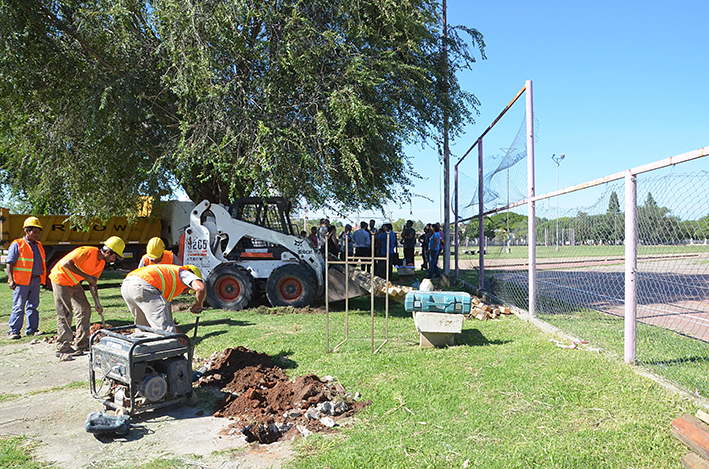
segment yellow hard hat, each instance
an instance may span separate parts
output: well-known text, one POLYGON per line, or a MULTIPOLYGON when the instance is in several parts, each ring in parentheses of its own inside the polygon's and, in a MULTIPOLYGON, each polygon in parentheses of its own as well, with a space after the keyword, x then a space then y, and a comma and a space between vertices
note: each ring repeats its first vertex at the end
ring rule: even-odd
POLYGON ((23 225, 23 228, 34 227, 39 228, 41 231, 43 228, 38 218, 33 216, 26 218, 23 225))
POLYGON ((165 245, 162 239, 158 237, 153 237, 148 242, 146 251, 149 258, 154 259, 160 259, 163 255, 165 249, 165 245))
POLYGON ((200 270, 197 266, 188 264, 188 265, 183 266, 188 269, 194 274, 202 280, 203 278, 202 274, 200 270))
POLYGON ((125 243, 120 237, 114 236, 110 236, 103 244, 110 249, 120 257, 122 258, 125 247, 125 243))

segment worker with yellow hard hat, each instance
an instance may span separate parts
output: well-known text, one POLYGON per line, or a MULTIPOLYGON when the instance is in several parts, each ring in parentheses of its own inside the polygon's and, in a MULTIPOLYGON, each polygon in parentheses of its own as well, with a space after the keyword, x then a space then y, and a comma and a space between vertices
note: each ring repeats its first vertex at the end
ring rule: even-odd
POLYGON ((103 310, 98 298, 97 281, 104 269, 106 264, 115 262, 118 257, 122 258, 126 244, 120 237, 112 236, 107 239, 101 248, 93 246, 83 246, 75 249, 63 257, 53 268, 50 274, 57 316, 57 338, 56 342, 57 354, 65 354, 80 355, 86 352, 89 348, 91 307, 87 299, 81 281, 86 280, 93 298, 96 311, 102 314, 103 310), (73 349, 71 345, 73 336, 71 326, 73 313, 76 313, 76 336, 73 349))
POLYGON ((12 242, 8 249, 6 264, 6 270, 10 289, 13 290, 13 305, 9 321, 9 329, 8 338, 13 339, 19 339, 23 323, 23 316, 27 316, 26 336, 39 335, 43 334, 39 330, 39 314, 38 309, 40 294, 40 287, 46 280, 46 261, 45 252, 42 244, 39 240, 42 230, 42 225, 37 217, 32 216, 25 219, 23 226, 25 236, 12 242))
POLYGON ((165 245, 162 239, 158 237, 153 237, 148 242, 146 250, 146 254, 142 256, 138 266, 140 268, 150 265, 161 264, 168 264, 181 265, 180 260, 170 251, 165 251, 165 245))
POLYGON ((202 277, 201 271, 195 265, 187 265, 183 266, 166 264, 155 264, 136 269, 130 272, 123 281, 121 289, 122 296, 135 320, 135 324, 169 332, 177 332, 170 307, 170 302, 177 296, 189 289, 194 290, 197 299, 190 309, 196 315, 204 309, 203 303, 206 296, 206 289, 202 277))

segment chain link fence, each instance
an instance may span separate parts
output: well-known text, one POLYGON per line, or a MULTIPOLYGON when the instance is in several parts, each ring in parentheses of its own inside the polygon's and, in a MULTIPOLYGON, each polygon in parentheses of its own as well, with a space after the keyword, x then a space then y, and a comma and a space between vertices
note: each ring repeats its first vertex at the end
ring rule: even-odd
MULTIPOLYGON (((634 361, 697 395, 709 396, 709 223, 709 172, 657 175, 655 171, 636 174, 637 192, 635 216, 637 227, 635 250, 637 261, 635 285, 635 337, 628 337, 625 331, 626 301, 626 188, 623 180, 610 181, 548 197, 542 196, 536 201, 536 313, 538 317, 581 339, 623 356, 626 340, 634 340, 634 361), (596 200, 592 205, 562 210, 558 208, 573 206, 575 200, 596 200)), ((487 242, 484 268, 486 289, 508 304, 529 310, 529 286, 527 225, 524 219, 505 230, 499 230, 487 242)), ((473 255, 460 261, 461 269, 475 269, 478 263, 473 255)), ((519 220, 526 206, 514 210, 512 219, 519 220)))

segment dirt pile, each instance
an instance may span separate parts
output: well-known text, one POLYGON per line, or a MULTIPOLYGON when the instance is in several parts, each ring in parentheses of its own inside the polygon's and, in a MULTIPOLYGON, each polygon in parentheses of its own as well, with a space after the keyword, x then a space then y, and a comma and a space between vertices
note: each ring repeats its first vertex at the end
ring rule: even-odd
POLYGON ((299 434, 306 436, 313 432, 329 431, 338 424, 337 420, 350 416, 371 403, 357 400, 358 396, 347 392, 343 386, 331 377, 320 378, 312 373, 290 381, 284 371, 276 365, 269 355, 256 352, 243 347, 237 347, 218 352, 210 358, 207 369, 198 381, 198 385, 204 387, 215 387, 226 393, 219 402, 214 416, 235 419, 236 423, 231 425, 227 433, 243 432, 248 441, 258 441, 262 443, 270 443, 284 437, 291 438, 299 434))

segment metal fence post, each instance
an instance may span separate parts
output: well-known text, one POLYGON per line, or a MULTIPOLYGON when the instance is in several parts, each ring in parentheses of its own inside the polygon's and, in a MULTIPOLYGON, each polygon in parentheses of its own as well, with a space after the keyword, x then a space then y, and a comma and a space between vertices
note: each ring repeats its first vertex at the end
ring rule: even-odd
POLYGON ((637 271, 637 177, 628 169, 625 174, 625 276, 624 353, 625 362, 629 363, 635 361, 636 329, 636 312, 637 304, 636 291, 637 285, 636 281, 637 271))
POLYGON ((484 277, 485 273, 484 260, 484 242, 485 238, 484 231, 484 219, 483 215, 484 211, 484 194, 483 157, 483 141, 481 136, 477 141, 478 147, 478 193, 479 209, 478 216, 479 238, 479 252, 479 279, 478 286, 480 291, 483 291, 485 287, 484 277))
POLYGON ((536 226, 535 203, 533 199, 535 195, 534 151, 533 108, 533 102, 532 81, 530 80, 525 83, 526 91, 527 148, 528 180, 528 244, 529 266, 529 290, 528 288, 529 300, 528 311, 531 316, 536 316, 536 226))

